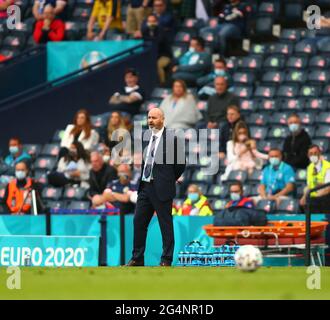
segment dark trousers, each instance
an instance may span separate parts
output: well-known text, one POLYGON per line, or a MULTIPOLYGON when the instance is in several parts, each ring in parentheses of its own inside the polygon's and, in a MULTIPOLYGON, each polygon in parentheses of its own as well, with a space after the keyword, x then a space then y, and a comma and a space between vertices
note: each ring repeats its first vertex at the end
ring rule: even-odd
POLYGON ((142 183, 137 202, 134 219, 134 237, 133 260, 140 261, 144 261, 144 255, 148 226, 155 211, 156 211, 161 231, 163 243, 163 252, 161 257, 161 261, 171 263, 173 259, 174 243, 174 235, 172 211, 172 200, 166 201, 160 201, 157 196, 152 182, 150 183, 140 182, 142 183))

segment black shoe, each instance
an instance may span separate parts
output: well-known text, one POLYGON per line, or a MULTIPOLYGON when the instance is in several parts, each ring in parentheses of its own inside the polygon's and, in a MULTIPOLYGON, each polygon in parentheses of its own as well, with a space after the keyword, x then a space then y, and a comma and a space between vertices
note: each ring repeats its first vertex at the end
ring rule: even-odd
POLYGON ((160 266, 165 267, 171 267, 172 262, 171 264, 171 262, 163 261, 160 263, 160 266))
POLYGON ((144 266, 144 261, 138 261, 131 259, 125 266, 129 267, 133 267, 144 266))

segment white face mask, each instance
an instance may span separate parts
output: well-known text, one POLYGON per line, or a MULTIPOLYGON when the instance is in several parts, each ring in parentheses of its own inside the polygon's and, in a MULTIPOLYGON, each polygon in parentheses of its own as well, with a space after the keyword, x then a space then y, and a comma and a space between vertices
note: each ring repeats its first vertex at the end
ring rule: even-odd
POLYGON ((16 170, 15 173, 15 175, 18 180, 22 180, 26 178, 26 172, 21 170, 16 170))
POLYGON ((110 159, 110 155, 104 155, 103 158, 104 162, 107 163, 108 163, 110 159))
POLYGON ((311 156, 310 155, 310 159, 309 157, 311 163, 316 164, 319 162, 319 157, 315 155, 311 156))

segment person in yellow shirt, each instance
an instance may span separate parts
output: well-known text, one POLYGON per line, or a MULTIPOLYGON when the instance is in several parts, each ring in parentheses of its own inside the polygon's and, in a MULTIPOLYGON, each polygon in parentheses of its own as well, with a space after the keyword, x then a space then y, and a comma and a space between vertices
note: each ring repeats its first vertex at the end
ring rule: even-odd
POLYGON ((180 216, 184 215, 199 216, 209 216, 214 214, 209 204, 207 197, 203 195, 199 187, 195 184, 191 184, 187 190, 187 199, 185 200, 180 208, 172 207, 172 215, 176 215, 180 216))
MULTIPOLYGON (((320 147, 316 145, 309 146, 308 156, 310 160, 310 164, 307 168, 307 186, 305 190, 304 194, 300 201, 300 206, 305 207, 307 203, 307 191, 330 182, 330 162, 324 160, 322 156, 320 147)), ((325 211, 330 212, 330 187, 328 187, 315 192, 311 193, 311 208, 313 212, 318 212, 320 213, 325 211)))
POLYGON ((121 0, 95 0, 90 18, 88 23, 87 32, 87 40, 94 40, 98 41, 104 39, 106 32, 110 29, 116 29, 121 30, 123 29, 121 17, 121 0), (101 30, 97 35, 93 30, 96 20, 101 30))

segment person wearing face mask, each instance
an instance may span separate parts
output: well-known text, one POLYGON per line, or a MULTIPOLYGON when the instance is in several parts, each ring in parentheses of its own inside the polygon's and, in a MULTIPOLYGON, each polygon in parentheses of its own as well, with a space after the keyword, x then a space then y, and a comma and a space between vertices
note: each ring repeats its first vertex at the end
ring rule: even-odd
POLYGON ((248 197, 244 197, 243 191, 243 187, 240 181, 236 181, 230 185, 230 198, 231 200, 226 204, 226 208, 240 207, 249 208, 254 208, 254 204, 253 199, 248 197))
POLYGON ((32 189, 36 191, 36 196, 38 212, 41 213, 41 211, 44 207, 40 199, 41 189, 42 189, 40 184, 34 182, 32 178, 29 177, 29 172, 27 164, 24 162, 18 162, 15 166, 15 178, 7 185, 5 193, 3 200, 3 204, 6 210, 12 214, 26 214, 31 212, 32 201, 31 198, 31 191, 32 189))
POLYGON ((137 184, 132 181, 132 173, 129 164, 122 164, 118 166, 117 171, 118 179, 113 181, 109 183, 101 196, 95 196, 93 199, 93 208, 109 208, 109 205, 120 209, 121 214, 132 214, 135 208, 135 204, 137 200, 137 184))
POLYGON ((283 160, 290 165, 295 169, 306 169, 309 163, 308 154, 308 147, 312 144, 311 139, 308 133, 302 127, 300 118, 297 114, 293 114, 289 116, 287 121, 290 133, 286 138, 283 145, 283 160))
POLYGON ((80 142, 75 141, 70 146, 68 154, 60 159, 56 170, 48 174, 48 182, 52 185, 56 187, 62 187, 68 184, 72 185, 77 184, 85 188, 89 188, 89 183, 88 185, 90 168, 89 158, 83 146, 80 142))
POLYGON ((100 153, 96 151, 93 151, 90 156, 91 168, 89 178, 89 186, 90 184, 89 192, 89 196, 91 200, 95 196, 103 193, 106 188, 108 184, 117 179, 117 171, 114 167, 109 165, 109 160, 107 163, 104 159, 100 153))
POLYGON ((146 41, 151 42, 157 49, 157 68, 160 85, 164 86, 166 83, 166 69, 170 64, 172 60, 172 52, 169 41, 167 37, 163 28, 159 24, 158 17, 154 14, 148 16, 145 24, 143 24, 141 31, 141 36, 145 42, 146 41))
POLYGON ((183 202, 182 206, 178 208, 173 206, 172 210, 172 214, 180 216, 184 215, 199 216, 210 216, 214 213, 210 205, 206 196, 202 194, 200 189, 197 185, 193 184, 188 187, 187 192, 187 199, 183 202))
POLYGON ((197 81, 197 85, 200 89, 198 92, 199 99, 200 98, 204 100, 208 98, 210 96, 216 93, 216 92, 214 88, 214 83, 213 83, 216 77, 221 77, 225 78, 228 84, 228 87, 230 87, 230 76, 227 69, 227 65, 225 59, 221 58, 215 60, 213 64, 214 68, 213 69, 210 73, 203 77, 198 78, 197 81))
POLYGON ((29 165, 31 161, 31 157, 28 153, 23 150, 23 146, 21 141, 18 137, 14 137, 9 140, 9 155, 7 155, 4 161, 5 164, 10 167, 14 168, 16 164, 23 161, 27 163, 29 165))
POLYGON ((227 164, 225 173, 222 175, 221 180, 226 180, 232 170, 240 170, 247 171, 251 175, 255 168, 261 168, 264 160, 268 160, 268 155, 262 153, 258 151, 256 145, 256 141, 251 139, 247 125, 243 121, 239 121, 236 125, 233 132, 233 139, 227 142, 227 164))
MULTIPOLYGON (((304 207, 306 204, 307 191, 316 187, 330 182, 330 162, 326 161, 322 156, 320 147, 316 145, 311 145, 308 149, 308 155, 310 163, 307 169, 307 185, 304 191, 304 194, 300 201, 300 205, 304 207)), ((319 212, 330 211, 330 188, 326 188, 315 192, 311 193, 311 203, 312 211, 319 212)))
POLYGON ((212 64, 212 59, 210 54, 205 51, 205 42, 202 38, 198 37, 193 37, 190 42, 189 50, 178 59, 174 61, 174 65, 172 69, 172 80, 183 80, 190 86, 196 86, 196 79, 205 75, 210 71, 212 64))
POLYGON ((271 149, 268 154, 269 158, 269 165, 264 168, 262 172, 262 176, 261 183, 259 187, 259 196, 255 198, 255 202, 257 202, 261 199, 266 199, 274 201, 278 204, 282 199, 286 199, 292 195, 295 189, 295 173, 293 169, 289 164, 285 163, 282 159, 282 154, 281 150, 277 149, 271 149))

